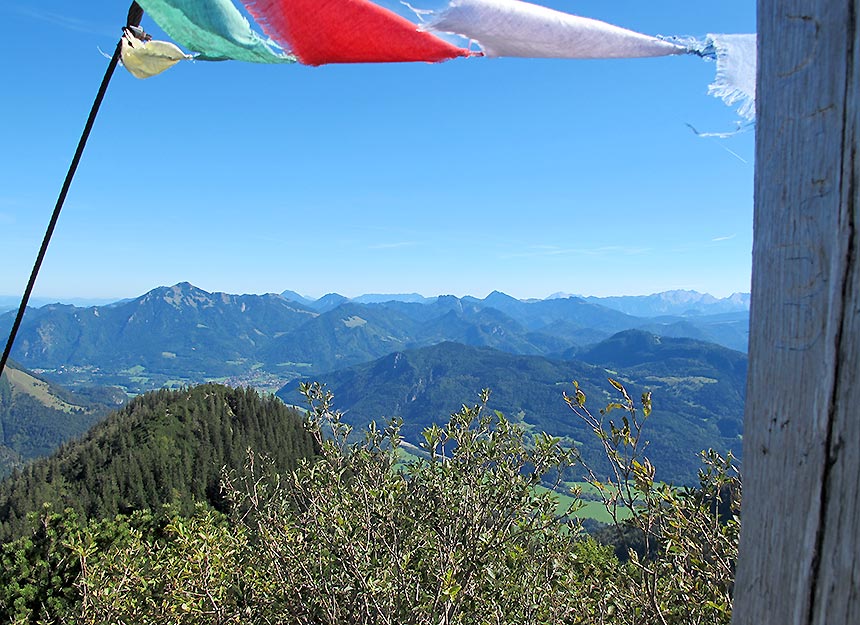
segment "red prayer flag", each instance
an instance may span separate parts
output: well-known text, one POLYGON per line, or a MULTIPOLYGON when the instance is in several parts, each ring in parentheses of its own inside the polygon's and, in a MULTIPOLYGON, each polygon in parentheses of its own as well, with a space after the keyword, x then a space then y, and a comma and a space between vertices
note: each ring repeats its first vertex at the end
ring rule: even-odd
POLYGON ((367 0, 243 0, 248 10, 269 36, 289 49, 304 64, 316 66, 330 63, 409 62, 415 61, 438 62, 461 56, 470 56, 470 51, 456 46, 432 34, 418 30, 417 26, 408 20, 367 0))

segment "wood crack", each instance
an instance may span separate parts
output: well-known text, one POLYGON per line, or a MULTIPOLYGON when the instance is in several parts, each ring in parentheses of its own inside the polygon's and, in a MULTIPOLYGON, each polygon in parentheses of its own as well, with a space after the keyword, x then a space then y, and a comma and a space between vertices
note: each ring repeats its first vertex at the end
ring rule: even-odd
POLYGON ((856 137, 852 135, 856 131, 851 118, 853 111, 850 105, 853 100, 852 88, 855 69, 855 54, 854 43, 857 24, 854 2, 848 2, 848 13, 845 85, 843 94, 841 150, 844 156, 839 181, 840 198, 845 200, 844 224, 847 234, 845 257, 839 265, 843 269, 839 295, 838 327, 834 339, 834 371, 828 410, 824 447, 825 461, 822 470, 822 478, 813 558, 811 564, 812 572, 808 598, 806 624, 813 625, 816 621, 816 609, 818 605, 824 539, 827 529, 831 480, 831 474, 839 458, 843 445, 842 438, 834 444, 834 428, 838 410, 842 378, 842 363, 847 361, 846 346, 842 343, 846 336, 850 340, 848 327, 849 318, 853 311, 846 309, 846 303, 850 301, 855 262, 856 217, 855 213, 856 173, 856 137))

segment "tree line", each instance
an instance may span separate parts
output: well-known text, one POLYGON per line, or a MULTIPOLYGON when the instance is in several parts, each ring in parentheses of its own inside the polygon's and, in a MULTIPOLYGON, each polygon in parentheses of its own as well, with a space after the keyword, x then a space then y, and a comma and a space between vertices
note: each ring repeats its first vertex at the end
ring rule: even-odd
POLYGON ((164 504, 174 504, 181 513, 192 513, 196 502, 204 502, 222 511, 226 505, 220 485, 220 473, 223 467, 242 467, 247 448, 265 453, 280 470, 292 470, 300 458, 315 454, 315 443, 302 426, 302 416, 273 396, 262 396, 252 389, 230 389, 221 385, 208 384, 188 389, 154 391, 138 397, 89 431, 83 438, 65 444, 52 456, 34 461, 0 483, 0 542, 20 535, 27 526, 27 515, 49 504, 56 510, 72 509, 85 518, 104 518, 145 509, 157 509, 164 504))

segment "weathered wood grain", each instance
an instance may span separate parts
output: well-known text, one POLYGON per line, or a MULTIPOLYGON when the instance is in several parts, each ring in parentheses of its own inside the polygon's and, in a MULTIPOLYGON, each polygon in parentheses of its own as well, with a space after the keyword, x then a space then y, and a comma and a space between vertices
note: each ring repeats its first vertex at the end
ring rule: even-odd
POLYGON ((742 625, 860 625, 860 333, 860 244, 855 232, 860 214, 860 158, 858 154, 859 47, 857 26, 858 0, 758 0, 759 61, 751 335, 744 446, 744 495, 740 558, 736 580, 734 623, 742 625))

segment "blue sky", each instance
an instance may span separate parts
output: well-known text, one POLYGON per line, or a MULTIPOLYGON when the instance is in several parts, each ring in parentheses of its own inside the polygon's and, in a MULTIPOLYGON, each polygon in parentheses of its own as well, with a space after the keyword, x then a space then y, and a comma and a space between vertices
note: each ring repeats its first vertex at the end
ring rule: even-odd
MULTIPOLYGON (((436 65, 259 66, 235 62, 183 64, 143 82, 117 70, 34 292, 42 297, 132 297, 160 285, 188 281, 211 292, 260 293, 290 289, 307 295, 411 292, 483 296, 496 288, 517 297, 543 297, 558 291, 591 295, 643 294, 683 287, 723 296, 749 288, 752 235, 753 132, 722 141, 696 137, 685 124, 709 131, 731 130, 737 118, 732 109, 706 94, 715 66, 693 57, 598 61, 463 58, 436 65)), ((107 60, 98 51, 112 52, 129 4, 123 1, 4 0, 0 8, 0 71, 4 87, 0 105, 0 247, 4 252, 0 295, 21 293, 107 60)), ((728 0, 708 3, 685 0, 545 0, 541 3, 650 34, 703 36, 709 32, 754 32, 755 0, 728 0)), ((143 26, 157 36, 164 37, 146 17, 143 26)))

